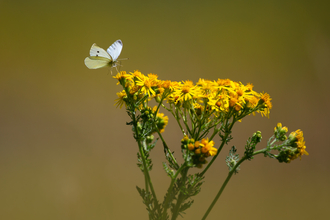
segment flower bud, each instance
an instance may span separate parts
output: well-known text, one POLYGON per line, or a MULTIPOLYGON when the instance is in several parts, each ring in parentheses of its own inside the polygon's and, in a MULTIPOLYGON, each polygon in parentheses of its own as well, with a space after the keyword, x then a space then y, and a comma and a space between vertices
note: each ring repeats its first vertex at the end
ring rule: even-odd
POLYGON ((155 98, 155 99, 158 104, 161 100, 160 96, 158 94, 155 98))
POLYGON ((254 133, 252 137, 252 140, 257 143, 261 142, 262 136, 260 131, 258 131, 254 133))
POLYGON ((190 143, 188 144, 188 148, 190 151, 194 150, 194 144, 190 143))
POLYGON ((197 155, 201 154, 201 150, 200 149, 196 149, 195 152, 196 156, 197 155))
POLYGON ((151 143, 153 141, 154 137, 153 135, 150 135, 146 137, 146 141, 147 143, 151 143))
POLYGON ((282 141, 286 140, 287 138, 285 134, 287 133, 288 129, 287 127, 282 127, 282 124, 280 123, 278 123, 276 127, 274 129, 274 134, 276 138, 282 141))

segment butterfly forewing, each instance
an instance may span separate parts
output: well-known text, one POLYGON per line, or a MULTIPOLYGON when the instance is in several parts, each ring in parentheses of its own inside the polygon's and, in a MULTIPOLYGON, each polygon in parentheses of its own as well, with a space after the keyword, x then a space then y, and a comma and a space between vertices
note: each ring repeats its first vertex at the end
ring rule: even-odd
POLYGON ((90 51, 90 56, 103 57, 109 59, 111 61, 113 60, 111 56, 102 48, 98 46, 94 43, 91 48, 90 51))
POLYGON ((123 44, 121 40, 118 40, 114 42, 107 50, 108 54, 111 56, 113 61, 116 61, 120 54, 122 50, 123 46, 123 44))

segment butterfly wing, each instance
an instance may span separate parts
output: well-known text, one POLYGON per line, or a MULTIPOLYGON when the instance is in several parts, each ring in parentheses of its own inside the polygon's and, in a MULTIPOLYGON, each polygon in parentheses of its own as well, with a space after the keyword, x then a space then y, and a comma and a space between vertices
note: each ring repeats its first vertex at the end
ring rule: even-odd
POLYGON ((89 56, 91 57, 86 57, 84 63, 85 61, 85 65, 90 69, 96 69, 108 66, 112 64, 112 60, 108 58, 100 56, 89 56))
POLYGON ((114 42, 107 50, 108 54, 110 55, 113 61, 116 61, 120 54, 122 50, 123 46, 123 44, 121 40, 118 40, 114 42))
POLYGON ((95 57, 101 57, 109 59, 112 61, 112 58, 105 50, 98 46, 94 43, 91 48, 90 51, 90 56, 95 57))

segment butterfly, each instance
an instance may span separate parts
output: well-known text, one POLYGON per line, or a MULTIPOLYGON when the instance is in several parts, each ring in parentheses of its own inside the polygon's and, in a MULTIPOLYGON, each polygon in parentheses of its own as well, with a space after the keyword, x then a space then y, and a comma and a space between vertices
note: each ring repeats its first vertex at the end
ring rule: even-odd
POLYGON ((116 40, 106 51, 94 43, 91 48, 90 51, 90 56, 85 58, 85 65, 90 69, 95 69, 102 68, 107 66, 112 67, 116 67, 118 62, 117 59, 119 56, 122 50, 123 46, 123 44, 121 40, 116 40))

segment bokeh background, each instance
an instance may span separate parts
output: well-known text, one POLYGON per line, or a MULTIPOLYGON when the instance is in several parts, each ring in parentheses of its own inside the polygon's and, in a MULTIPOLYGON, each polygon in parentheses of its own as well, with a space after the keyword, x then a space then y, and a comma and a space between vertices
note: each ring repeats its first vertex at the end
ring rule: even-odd
MULTIPOLYGON (((258 148, 264 147, 278 121, 292 130, 303 129, 309 155, 288 164, 280 164, 276 161, 259 155, 253 161, 243 163, 240 173, 233 177, 208 219, 328 219, 330 202, 329 117, 330 26, 329 1, 294 0, 248 1, 82 1, 45 0, 41 1, 1 1, 0 3, 0 102, 0 220, 31 219, 67 220, 114 219, 147 219, 147 212, 134 186, 144 187, 143 177, 136 165, 137 148, 131 133, 131 128, 125 124, 129 119, 124 109, 115 108, 116 92, 121 90, 108 69, 88 70, 83 63, 93 42, 106 49, 116 40, 121 39, 124 45, 120 58, 128 58, 121 70, 131 71, 138 70, 145 74, 156 73, 160 78, 179 81, 189 79, 195 82, 200 78, 210 79, 227 78, 244 83, 253 83, 256 91, 269 93, 273 100, 273 108, 269 119, 259 116, 249 116, 234 128, 234 140, 224 150, 206 177, 201 193, 195 197, 195 202, 184 217, 188 219, 200 219, 227 175, 227 168, 224 161, 230 146, 235 145, 241 155, 247 138, 258 130, 262 131, 263 141, 258 148)), ((165 160, 160 143, 152 154, 154 168, 151 173, 158 197, 162 199, 170 180, 160 166, 165 160)), ((176 156, 180 161, 180 141, 182 137, 172 117, 164 135, 176 156)))

